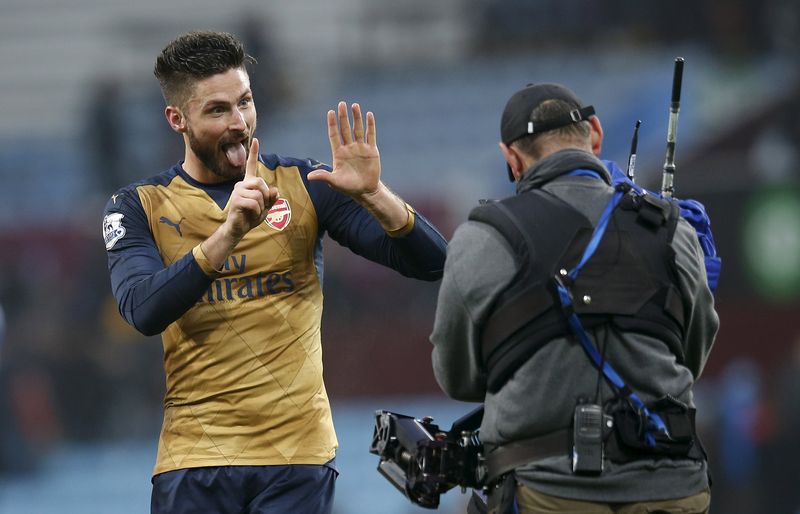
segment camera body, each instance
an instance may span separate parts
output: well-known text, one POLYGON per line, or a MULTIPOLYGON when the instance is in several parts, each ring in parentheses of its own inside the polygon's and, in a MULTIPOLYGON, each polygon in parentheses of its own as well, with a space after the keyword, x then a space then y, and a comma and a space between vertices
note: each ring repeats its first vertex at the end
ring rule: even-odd
POLYGON ((478 437, 478 430, 483 414, 482 407, 457 420, 449 431, 444 431, 429 417, 418 419, 413 417, 382 410, 376 412, 374 429, 370 452, 380 457, 378 468, 379 472, 414 503, 426 508, 438 508, 440 495, 453 487, 459 486, 463 490, 482 487, 486 475, 481 456, 483 446, 478 437))

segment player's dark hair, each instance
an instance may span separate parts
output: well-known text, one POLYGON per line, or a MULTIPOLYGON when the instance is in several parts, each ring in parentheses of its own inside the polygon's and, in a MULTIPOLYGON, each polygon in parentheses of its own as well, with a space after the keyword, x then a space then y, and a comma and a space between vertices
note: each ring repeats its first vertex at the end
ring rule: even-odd
POLYGON ((245 53, 241 42, 234 36, 226 32, 197 31, 181 35, 166 46, 156 60, 154 73, 160 83, 162 94, 168 105, 183 105, 189 98, 195 82, 232 69, 245 68, 246 64, 255 63, 255 59, 245 53))
MULTIPOLYGON (((548 141, 556 139, 583 143, 591 135, 591 129, 588 121, 580 121, 582 122, 569 124, 549 131, 535 134, 521 138, 514 143, 523 152, 534 157, 539 158, 542 146, 548 141)), ((533 121, 550 119, 568 113, 577 107, 568 102, 557 99, 551 99, 543 102, 533 110, 532 115, 533 121)))

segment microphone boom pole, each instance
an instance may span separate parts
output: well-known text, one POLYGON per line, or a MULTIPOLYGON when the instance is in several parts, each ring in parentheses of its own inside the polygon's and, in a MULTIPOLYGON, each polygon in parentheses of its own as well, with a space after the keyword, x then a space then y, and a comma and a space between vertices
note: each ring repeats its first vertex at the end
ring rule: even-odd
POLYGON ((672 198, 674 191, 675 151, 677 132, 678 117, 680 109, 680 101, 682 80, 684 61, 683 57, 676 57, 675 62, 673 78, 671 102, 669 112, 666 158, 663 169, 661 194, 664 198, 672 198))

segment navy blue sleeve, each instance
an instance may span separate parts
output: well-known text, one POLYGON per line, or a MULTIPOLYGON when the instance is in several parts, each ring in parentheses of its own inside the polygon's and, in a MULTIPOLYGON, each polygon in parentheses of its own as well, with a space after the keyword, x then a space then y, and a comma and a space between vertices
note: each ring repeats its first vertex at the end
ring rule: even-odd
POLYGON ((175 321, 197 302, 213 280, 202 271, 190 251, 167 268, 162 261, 149 228, 149 224, 135 189, 129 188, 120 191, 111 197, 104 210, 103 231, 107 251, 112 290, 122 315, 132 326, 145 335, 157 335, 171 323, 175 321))
POLYGON ((417 212, 413 228, 409 233, 399 237, 390 237, 375 218, 365 209, 349 197, 338 192, 321 182, 308 181, 306 177, 310 170, 320 168, 331 169, 312 160, 300 161, 299 168, 316 211, 321 232, 326 231, 331 238, 360 256, 395 270, 404 276, 434 282, 442 277, 447 245, 446 240, 426 218, 417 212))

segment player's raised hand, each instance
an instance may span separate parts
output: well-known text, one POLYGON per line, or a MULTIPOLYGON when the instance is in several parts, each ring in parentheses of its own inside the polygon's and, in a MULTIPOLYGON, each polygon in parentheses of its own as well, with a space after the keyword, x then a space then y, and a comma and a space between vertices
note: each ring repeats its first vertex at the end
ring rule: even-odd
POLYGON ((308 174, 308 180, 321 180, 342 193, 355 197, 371 195, 378 191, 380 180, 380 159, 376 139, 376 126, 373 112, 368 112, 366 116, 366 133, 360 106, 356 103, 352 104, 353 124, 351 129, 346 102, 341 101, 337 107, 337 112, 330 110, 327 114, 328 135, 332 153, 332 171, 314 170, 308 174))
POLYGON ((253 137, 250 147, 243 179, 235 184, 229 203, 229 213, 226 221, 233 237, 239 239, 252 229, 264 221, 269 210, 278 198, 278 190, 274 187, 269 187, 264 179, 258 175, 259 141, 253 137))

